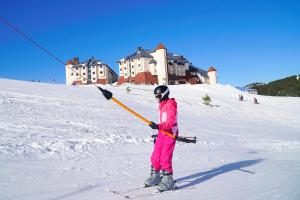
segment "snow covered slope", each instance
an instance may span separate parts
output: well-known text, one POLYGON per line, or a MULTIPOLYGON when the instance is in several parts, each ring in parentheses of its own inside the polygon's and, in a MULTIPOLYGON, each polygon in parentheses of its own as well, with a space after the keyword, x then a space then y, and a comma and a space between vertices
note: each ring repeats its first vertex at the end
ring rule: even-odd
MULTIPOLYGON (((122 199, 120 195, 113 194, 108 190, 119 190, 141 186, 150 173, 150 156, 153 146, 150 135, 155 132, 144 123, 111 101, 107 101, 94 86, 71 86, 37 83, 0 79, 0 200, 22 199, 29 200, 122 199)), ((238 95, 242 93, 231 86, 217 85, 179 85, 170 87, 171 96, 176 98, 178 105, 180 135, 197 136, 198 140, 196 144, 177 143, 173 158, 174 176, 180 186, 188 190, 163 194, 153 197, 146 197, 142 199, 166 199, 173 200, 186 199, 223 200, 300 200, 300 98, 256 96, 260 104, 256 105, 252 102, 253 95, 243 94, 245 101, 238 101, 238 95), (212 107, 202 104, 202 97, 206 94, 212 97, 212 107)), ((158 115, 157 103, 152 94, 154 86, 132 86, 131 94, 127 94, 126 89, 129 85, 124 85, 119 87, 102 86, 112 92, 117 99, 151 121, 157 121, 158 115)))

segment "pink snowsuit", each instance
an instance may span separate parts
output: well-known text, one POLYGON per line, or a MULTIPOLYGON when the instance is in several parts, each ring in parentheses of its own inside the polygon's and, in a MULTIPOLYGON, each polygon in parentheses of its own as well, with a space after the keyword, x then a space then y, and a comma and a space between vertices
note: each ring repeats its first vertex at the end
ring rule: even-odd
MULTIPOLYGON (((159 131, 151 158, 151 162, 154 169, 157 170, 164 170, 170 173, 174 172, 173 171, 172 166, 172 157, 175 146, 176 140, 169 136, 164 134, 163 132, 159 131)), ((161 102, 159 105, 159 125, 158 123, 159 130, 163 130, 168 132, 171 133, 176 136, 178 135, 177 116, 177 105, 176 100, 172 98, 161 102)))

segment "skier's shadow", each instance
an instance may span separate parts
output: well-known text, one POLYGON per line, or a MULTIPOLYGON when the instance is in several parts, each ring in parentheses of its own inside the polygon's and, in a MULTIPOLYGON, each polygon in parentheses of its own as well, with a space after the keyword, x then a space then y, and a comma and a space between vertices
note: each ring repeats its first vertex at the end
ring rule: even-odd
POLYGON ((196 173, 191 175, 176 179, 176 182, 185 183, 187 183, 179 186, 180 189, 190 187, 199 184, 215 177, 222 174, 237 170, 247 173, 254 174, 255 172, 250 171, 242 169, 242 168, 249 167, 249 166, 257 164, 265 160, 266 159, 257 159, 255 160, 246 160, 227 164, 213 169, 208 171, 196 173))

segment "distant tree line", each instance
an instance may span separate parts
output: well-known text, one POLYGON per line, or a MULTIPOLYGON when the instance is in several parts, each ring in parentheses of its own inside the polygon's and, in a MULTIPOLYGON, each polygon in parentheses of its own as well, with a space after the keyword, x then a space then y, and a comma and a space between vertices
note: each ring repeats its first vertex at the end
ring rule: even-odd
POLYGON ((254 89, 256 89, 259 95, 278 96, 285 96, 300 97, 300 80, 299 75, 294 75, 296 76, 293 76, 271 82, 267 84, 259 83, 253 83, 246 86, 246 87, 254 89))

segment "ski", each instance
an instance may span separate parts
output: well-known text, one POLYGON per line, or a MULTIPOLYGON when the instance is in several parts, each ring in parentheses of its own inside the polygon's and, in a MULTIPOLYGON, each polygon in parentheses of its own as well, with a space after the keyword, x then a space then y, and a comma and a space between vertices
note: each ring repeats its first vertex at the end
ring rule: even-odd
POLYGON ((154 196, 159 195, 166 194, 174 192, 184 191, 186 190, 195 189, 195 187, 180 188, 176 187, 173 190, 165 191, 164 192, 160 192, 156 190, 146 193, 138 194, 122 194, 121 196, 125 198, 126 199, 136 199, 146 197, 154 196))
MULTIPOLYGON (((141 187, 130 188, 121 190, 111 189, 105 190, 108 192, 110 192, 117 195, 120 195, 133 192, 146 189, 148 188, 152 188, 156 186, 139 186, 141 187)), ((177 183, 176 179, 174 182, 175 183, 177 183)))
POLYGON ((130 189, 118 190, 110 190, 108 191, 114 194, 120 195, 133 192, 148 188, 149 188, 151 187, 140 186, 142 187, 128 188, 130 189))

